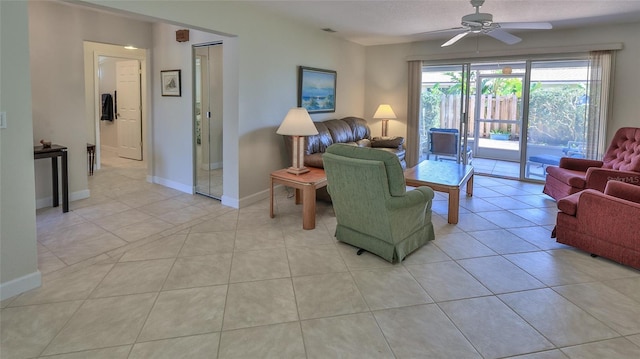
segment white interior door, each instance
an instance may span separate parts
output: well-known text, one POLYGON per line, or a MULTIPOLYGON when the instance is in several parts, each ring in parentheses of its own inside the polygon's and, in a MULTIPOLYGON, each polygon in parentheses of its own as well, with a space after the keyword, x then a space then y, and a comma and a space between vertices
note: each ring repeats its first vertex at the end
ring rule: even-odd
POLYGON ((131 159, 142 160, 142 126, 141 117, 140 66, 138 60, 129 60, 127 61, 120 61, 116 63, 117 89, 117 107, 116 111, 117 115, 118 151, 118 156, 131 159))

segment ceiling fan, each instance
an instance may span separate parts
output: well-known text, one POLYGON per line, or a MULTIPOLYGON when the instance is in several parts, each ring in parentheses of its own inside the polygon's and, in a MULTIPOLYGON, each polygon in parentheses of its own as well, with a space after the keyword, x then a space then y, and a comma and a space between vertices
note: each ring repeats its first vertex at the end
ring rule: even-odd
POLYGON ((470 0, 471 5, 476 9, 475 13, 463 16, 461 23, 462 26, 444 30, 438 30, 430 33, 455 31, 464 30, 440 46, 446 47, 454 44, 469 34, 485 34, 498 40, 510 45, 520 42, 522 39, 507 32, 505 29, 551 29, 552 25, 547 22, 502 22, 504 23, 493 22, 493 15, 488 13, 480 13, 480 7, 484 4, 485 0, 470 0))

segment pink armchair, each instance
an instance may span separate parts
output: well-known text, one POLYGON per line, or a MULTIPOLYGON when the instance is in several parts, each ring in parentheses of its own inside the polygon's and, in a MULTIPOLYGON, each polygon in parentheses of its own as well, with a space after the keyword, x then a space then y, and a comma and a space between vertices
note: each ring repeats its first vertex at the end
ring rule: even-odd
POLYGON ((590 188, 563 198, 558 201, 558 211, 556 227, 554 231, 557 242, 566 244, 588 252, 635 268, 640 270, 640 214, 640 186, 617 181, 609 181, 606 186, 604 194, 590 188))
POLYGON ((558 166, 550 166, 546 168, 547 175, 543 192, 557 200, 585 189, 593 189, 603 192, 608 180, 615 180, 640 185, 640 128, 624 127, 617 131, 602 161, 566 157, 562 157, 558 166))

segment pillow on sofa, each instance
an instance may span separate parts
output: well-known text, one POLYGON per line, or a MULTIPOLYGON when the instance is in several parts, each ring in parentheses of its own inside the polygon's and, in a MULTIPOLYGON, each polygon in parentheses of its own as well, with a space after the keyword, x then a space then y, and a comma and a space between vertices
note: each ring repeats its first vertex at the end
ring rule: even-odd
POLYGON ((371 146, 374 147, 397 148, 401 146, 404 142, 404 138, 402 137, 374 137, 371 142, 371 146))

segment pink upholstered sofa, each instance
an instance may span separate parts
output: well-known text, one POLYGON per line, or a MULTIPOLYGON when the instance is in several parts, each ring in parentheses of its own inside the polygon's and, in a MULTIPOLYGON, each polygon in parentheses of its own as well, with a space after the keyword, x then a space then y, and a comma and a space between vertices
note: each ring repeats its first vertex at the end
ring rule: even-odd
POLYGON ((561 158, 558 166, 550 166, 546 168, 547 175, 543 192, 557 200, 585 189, 593 189, 603 192, 609 180, 615 180, 640 185, 640 128, 624 127, 617 131, 602 161, 565 157, 561 158))
POLYGON ((640 270, 640 186, 617 181, 609 181, 603 193, 590 188, 563 198, 558 201, 558 210, 556 227, 554 231, 557 242, 566 244, 581 249, 585 251, 635 268, 640 270))

